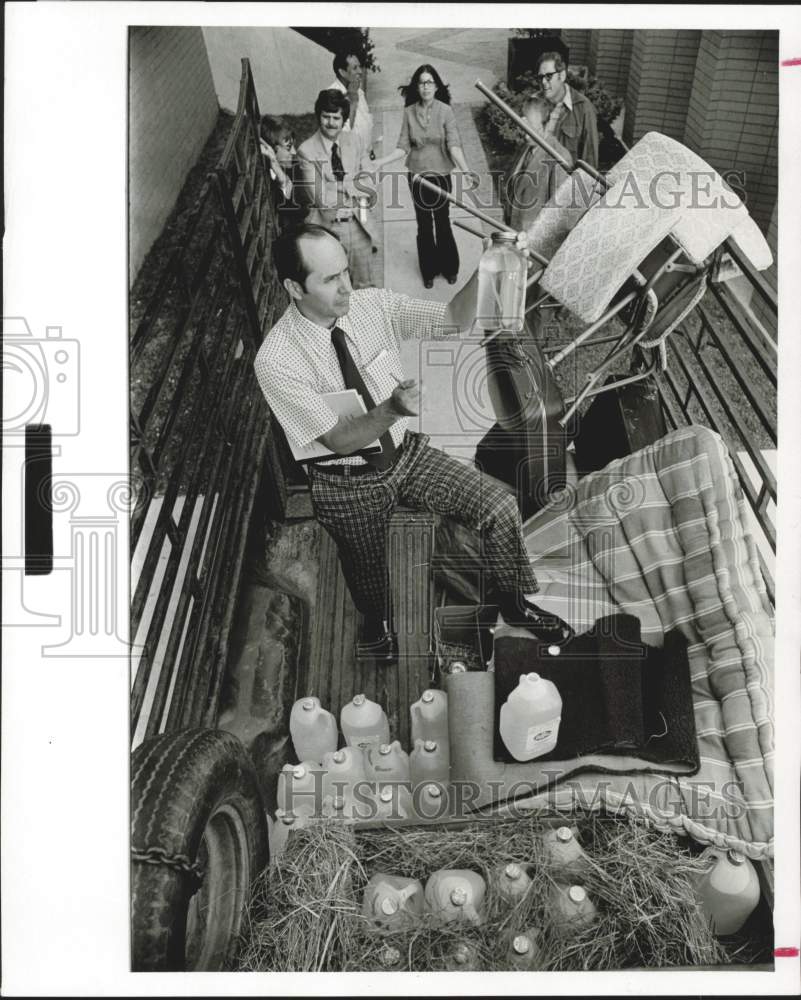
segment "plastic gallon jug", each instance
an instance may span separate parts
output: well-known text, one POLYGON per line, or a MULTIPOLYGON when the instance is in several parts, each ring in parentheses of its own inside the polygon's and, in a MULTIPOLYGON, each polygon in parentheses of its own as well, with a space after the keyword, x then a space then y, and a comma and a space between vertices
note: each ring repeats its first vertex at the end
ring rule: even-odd
POLYGON ((507 959, 510 969, 518 971, 527 971, 541 969, 544 961, 544 953, 541 947, 539 933, 532 928, 521 932, 509 934, 508 941, 507 959))
POLYGON ((492 873, 493 884, 503 900, 514 906, 526 893, 531 884, 531 879, 521 866, 515 863, 499 865, 492 873))
POLYGON ((527 270, 526 258, 516 247, 516 233, 496 232, 492 234, 492 244, 483 254, 479 263, 478 276, 477 325, 484 330, 503 330, 519 332, 523 329, 527 270))
POLYGON ((283 811, 310 816, 318 813, 322 798, 322 769, 319 763, 311 761, 305 761, 298 765, 285 764, 278 776, 277 789, 277 804, 283 811))
POLYGON ((596 908, 583 886, 557 884, 552 887, 550 896, 552 921, 556 929, 563 934, 567 934, 585 929, 595 921, 597 914, 596 908))
POLYGON ((450 802, 447 790, 442 785, 435 783, 426 783, 415 787, 412 794, 412 799, 415 813, 419 819, 431 822, 441 822, 449 816, 450 802))
POLYGON ((358 694, 342 708, 340 718, 342 731, 348 745, 365 749, 390 743, 389 723, 384 712, 378 704, 366 698, 365 694, 358 694))
POLYGON ((422 884, 416 879, 379 873, 373 876, 365 887, 362 906, 362 913, 373 929, 383 930, 413 926, 424 910, 424 894, 422 884))
POLYGON ((399 741, 395 741, 391 744, 382 744, 377 748, 372 746, 366 752, 366 771, 368 779, 381 783, 392 782, 408 782, 410 778, 410 769, 409 756, 403 749, 399 741))
POLYGON ((569 874, 574 877, 586 873, 591 866, 591 862, 576 838, 575 831, 565 825, 547 830, 542 836, 542 840, 548 864, 553 866, 562 874, 569 874))
POLYGON ((512 691, 500 710, 500 734, 505 746, 517 761, 528 761, 551 752, 556 745, 561 717, 562 701, 555 684, 535 673, 520 675, 518 686, 512 691))
POLYGON ((322 782, 323 796, 333 796, 337 794, 343 794, 352 789, 353 785, 366 779, 364 755, 361 749, 353 747, 346 747, 324 756, 322 767, 324 772, 322 782))
POLYGON ((446 954, 444 960, 444 968, 449 971, 479 971, 481 966, 476 946, 469 942, 457 941, 446 954))
POLYGON ((378 793, 374 800, 374 811, 372 816, 363 815, 365 811, 360 805, 360 814, 357 818, 373 818, 385 821, 390 821, 411 818, 414 814, 414 809, 412 796, 408 788, 398 783, 392 783, 379 786, 378 793))
POLYGON ((701 858, 709 859, 711 868, 701 876, 697 888, 701 909, 709 921, 714 935, 725 936, 738 932, 760 900, 760 890, 757 873, 753 865, 746 856, 733 850, 725 851, 712 846, 702 852, 701 858))
POLYGON ((308 697, 295 702, 290 713, 290 733, 294 749, 299 761, 312 761, 320 765, 325 754, 336 750, 338 742, 338 732, 335 717, 322 707, 317 697, 308 697))
POLYGON ((445 754, 449 757, 448 704, 447 695, 444 691, 429 689, 424 691, 420 699, 410 707, 411 727, 411 737, 412 747, 416 744, 417 740, 436 742, 445 754))
POLYGON ((414 748, 409 758, 412 789, 422 783, 434 782, 446 786, 450 779, 450 765, 448 757, 439 744, 432 740, 424 741, 419 739, 415 741, 414 748))
POLYGON ((446 869, 435 872, 429 879, 425 888, 425 901, 430 911, 435 914, 444 922, 463 920, 476 924, 483 923, 483 906, 486 888, 483 878, 477 873, 469 870, 446 869))
POLYGON ((270 831, 269 849, 271 859, 279 856, 284 850, 290 834, 303 826, 303 820, 291 813, 279 808, 275 814, 275 818, 270 831))
POLYGON ((324 818, 340 821, 354 821, 355 804, 353 796, 349 790, 343 793, 328 795, 323 798, 322 809, 322 814, 324 818))
POLYGON ((379 951, 378 960, 379 969, 387 970, 387 971, 399 969, 401 962, 401 954, 399 950, 392 946, 386 946, 379 951))

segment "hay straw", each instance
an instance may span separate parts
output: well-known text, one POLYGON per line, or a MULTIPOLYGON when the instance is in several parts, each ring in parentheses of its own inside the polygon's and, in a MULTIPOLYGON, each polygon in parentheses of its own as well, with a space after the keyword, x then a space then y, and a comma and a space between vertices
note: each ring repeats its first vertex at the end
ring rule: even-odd
POLYGON ((540 835, 553 824, 535 813, 519 818, 486 820, 454 827, 387 828, 358 831, 335 821, 323 821, 293 833, 284 852, 262 876, 251 906, 238 968, 263 971, 346 971, 383 969, 381 954, 385 944, 397 949, 402 957, 394 970, 442 970, 457 943, 466 942, 475 950, 481 970, 509 970, 508 941, 526 927, 539 930, 544 960, 542 970, 601 970, 725 964, 742 950, 728 950, 713 936, 696 903, 692 881, 705 866, 672 835, 658 833, 637 820, 598 816, 570 817, 592 862, 582 878, 571 878, 548 861, 540 835), (440 868, 466 868, 480 873, 488 883, 484 923, 477 927, 456 923, 444 924, 428 912, 404 930, 376 932, 360 914, 363 887, 372 875, 383 872, 425 880, 440 868), (589 928, 562 932, 554 923, 550 894, 555 884, 582 883, 599 910, 597 919, 589 928), (514 907, 504 900, 490 876, 494 869, 513 860, 523 865, 532 881, 526 894, 514 907))

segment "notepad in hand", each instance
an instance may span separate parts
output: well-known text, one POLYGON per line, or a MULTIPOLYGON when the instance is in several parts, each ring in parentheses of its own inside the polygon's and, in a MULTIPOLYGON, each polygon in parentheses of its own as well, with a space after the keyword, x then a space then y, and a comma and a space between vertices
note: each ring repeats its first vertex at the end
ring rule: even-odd
MULTIPOLYGON (((346 390, 323 394, 323 398, 333 411, 339 416, 361 416, 367 412, 364 402, 359 392, 353 388, 346 390)), ((329 459, 337 455, 316 440, 305 446, 297 447, 289 440, 290 447, 295 460, 299 462, 311 462, 329 459)), ((381 443, 377 440, 359 451, 360 454, 366 452, 372 454, 381 453, 381 443)))

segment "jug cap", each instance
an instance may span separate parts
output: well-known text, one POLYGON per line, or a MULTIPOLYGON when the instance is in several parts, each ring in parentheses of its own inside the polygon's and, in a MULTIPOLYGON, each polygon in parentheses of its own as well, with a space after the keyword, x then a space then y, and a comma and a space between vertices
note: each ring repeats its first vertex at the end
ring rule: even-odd
POLYGON ((434 798, 438 798, 442 795, 441 788, 437 784, 427 784, 425 787, 425 791, 430 797, 434 798))
POLYGON ((379 747, 379 753, 385 756, 390 754, 392 749, 391 745, 387 744, 381 744, 379 747))
POLYGON ((381 952, 379 957, 381 964, 387 967, 395 965, 400 961, 401 956, 399 951, 397 948, 386 946, 381 952))
POLYGON ((338 764, 342 763, 347 760, 347 755, 344 749, 342 749, 334 752, 332 756, 333 761, 338 764))
POLYGON ((526 935, 521 934, 514 937, 512 945, 515 953, 521 955, 527 954, 530 951, 531 943, 526 935))
POLYGON ((386 787, 381 789, 379 796, 380 800, 385 803, 392 801, 393 791, 390 787, 386 787))
POLYGON ((514 231, 494 231, 491 235, 492 243, 505 243, 516 244, 518 233, 514 231))
POLYGON ((306 711, 310 711, 314 710, 315 706, 314 700, 311 698, 305 699, 302 703, 302 709, 306 711))
POLYGON ((577 904, 583 902, 587 896, 586 890, 582 886, 574 885, 569 888, 568 892, 568 896, 572 902, 577 903, 577 904))
POLYGON ((360 706, 364 704, 366 700, 365 694, 356 694, 352 700, 353 705, 360 706))
POLYGON ((512 880, 516 880, 520 878, 522 874, 522 870, 518 864, 514 863, 510 863, 506 865, 505 872, 506 877, 512 880))
POLYGON ((557 829, 556 834, 556 838, 560 841, 565 843, 573 839, 573 834, 569 827, 565 826, 562 826, 557 829))
POLYGON ((392 897, 385 897, 381 902, 381 910, 384 915, 391 916, 398 912, 400 906, 398 900, 392 897))
POLYGON ((447 672, 451 674, 455 674, 460 673, 467 672, 467 666, 464 662, 460 661, 453 661, 450 665, 447 672))
POLYGON ((728 850, 728 859, 730 863, 736 866, 744 865, 746 859, 745 855, 735 850, 728 850))
POLYGON ((424 751, 430 753, 434 752, 438 749, 438 745, 436 741, 430 740, 424 741, 424 751))
POLYGON ((427 689, 422 693, 421 700, 425 703, 431 703, 434 699, 434 693, 431 689, 427 689))
POLYGON ((468 897, 467 890, 461 887, 456 887, 451 891, 450 896, 451 903, 455 906, 462 906, 466 904, 468 897))
POLYGON ((535 672, 531 672, 527 674, 520 677, 522 682, 524 676, 527 683, 535 683, 540 681, 541 679, 539 674, 535 672))

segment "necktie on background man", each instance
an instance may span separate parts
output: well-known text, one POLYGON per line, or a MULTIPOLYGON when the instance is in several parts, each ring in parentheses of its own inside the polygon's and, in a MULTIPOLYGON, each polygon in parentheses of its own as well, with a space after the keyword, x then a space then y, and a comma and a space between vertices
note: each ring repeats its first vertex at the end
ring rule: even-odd
POLYGON ((332 171, 336 180, 339 182, 344 181, 345 173, 344 167, 339 150, 338 143, 334 142, 332 145, 331 154, 331 163, 332 171))
MULTIPOLYGON (((345 333, 341 328, 334 326, 331 332, 331 339, 338 358, 346 388, 356 390, 361 396, 367 410, 371 410, 376 406, 372 398, 347 346, 345 333)), ((381 453, 375 454, 359 452, 368 463, 379 469, 386 469, 392 464, 397 450, 392 438, 391 432, 388 430, 379 438, 382 449, 381 453)))

